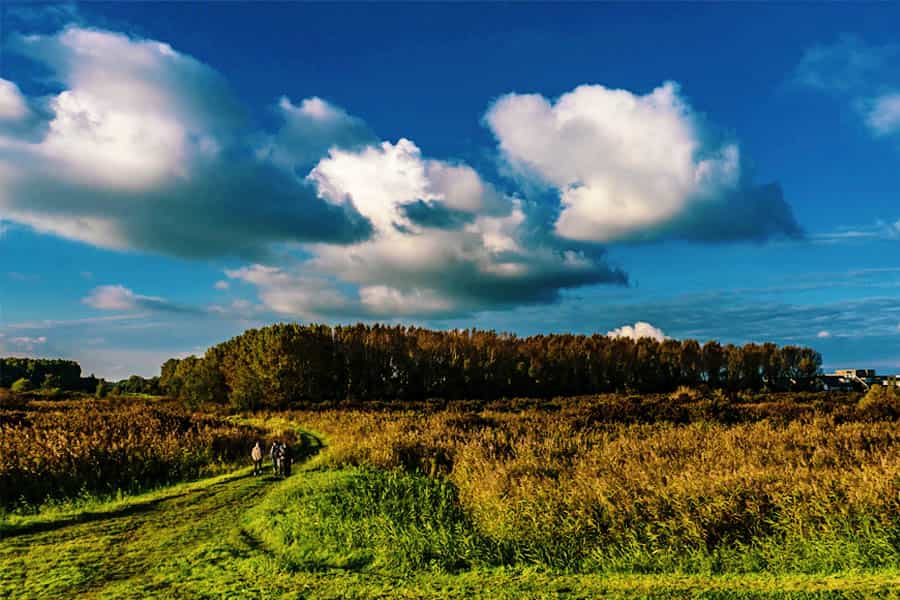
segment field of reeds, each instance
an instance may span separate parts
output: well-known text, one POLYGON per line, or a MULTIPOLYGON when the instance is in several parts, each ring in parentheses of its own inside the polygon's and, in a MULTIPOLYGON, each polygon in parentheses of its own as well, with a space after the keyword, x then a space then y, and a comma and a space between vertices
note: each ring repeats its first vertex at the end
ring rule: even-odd
MULTIPOLYGON (((452 570, 467 566, 536 566, 566 572, 818 573, 900 567, 900 432, 897 395, 779 395, 729 399, 702 396, 686 390, 681 395, 632 397, 605 396, 534 403, 528 401, 414 406, 292 412, 292 419, 324 435, 330 447, 318 460, 328 467, 359 467, 329 496, 295 498, 297 513, 287 529, 268 531, 287 549, 302 539, 345 549, 345 558, 370 551, 372 564, 404 564, 418 547, 421 563, 452 570)), ((286 553, 287 559, 306 564, 308 557, 286 553)))
POLYGON ((254 440, 264 433, 249 426, 239 426, 214 416, 187 412, 177 403, 129 398, 82 398, 60 401, 48 401, 14 397, 6 394, 0 411, 0 509, 26 511, 48 501, 135 491, 232 469, 236 460, 244 458, 254 440))
POLYGON ((796 393, 731 395, 683 389, 671 394, 457 402, 366 403, 288 412, 257 412, 222 417, 185 411, 170 401, 125 398, 57 401, 0 397, 1 491, 14 511, 0 527, 0 597, 151 597, 174 585, 187 596, 297 597, 298 591, 311 597, 704 597, 731 598, 896 597, 900 576, 900 403, 895 393, 847 394, 796 393), (292 478, 251 477, 246 452, 255 437, 289 439, 298 463, 292 478), (141 492, 156 485, 226 470, 223 476, 141 492), (114 490, 135 495, 103 497, 114 490))

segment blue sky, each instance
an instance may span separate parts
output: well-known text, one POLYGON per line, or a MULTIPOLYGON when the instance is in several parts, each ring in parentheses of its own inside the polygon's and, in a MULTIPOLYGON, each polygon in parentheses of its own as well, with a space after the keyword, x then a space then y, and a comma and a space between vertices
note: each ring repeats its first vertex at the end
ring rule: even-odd
POLYGON ((280 321, 417 323, 439 328, 476 326, 526 334, 557 331, 631 333, 635 328, 661 337, 810 344, 822 352, 826 367, 867 366, 900 373, 900 42, 895 34, 900 8, 889 5, 519 5, 375 5, 104 3, 45 5, 3 3, 0 22, 0 353, 77 358, 86 371, 111 378, 155 374, 165 358, 196 353, 249 327, 280 321))

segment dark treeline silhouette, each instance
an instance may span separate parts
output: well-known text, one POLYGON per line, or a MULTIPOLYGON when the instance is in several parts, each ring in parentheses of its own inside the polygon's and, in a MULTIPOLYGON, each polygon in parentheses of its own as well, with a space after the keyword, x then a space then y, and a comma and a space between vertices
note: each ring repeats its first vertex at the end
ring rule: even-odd
POLYGON ((162 366, 159 384, 162 391, 196 405, 205 402, 226 403, 236 408, 281 407, 310 402, 352 400, 395 400, 524 397, 548 397, 611 392, 669 392, 680 386, 704 386, 731 391, 752 390, 792 391, 811 388, 821 365, 821 355, 809 348, 770 344, 722 345, 717 342, 616 338, 599 335, 541 335, 525 337, 480 330, 435 331, 414 327, 372 325, 340 326, 281 324, 252 330, 209 349, 203 358, 170 359, 162 366))
POLYGON ((0 359, 0 387, 9 388, 21 380, 25 380, 30 388, 58 389, 70 391, 93 391, 100 381, 92 375, 88 377, 81 377, 81 366, 75 361, 59 359, 43 359, 8 357, 0 359))

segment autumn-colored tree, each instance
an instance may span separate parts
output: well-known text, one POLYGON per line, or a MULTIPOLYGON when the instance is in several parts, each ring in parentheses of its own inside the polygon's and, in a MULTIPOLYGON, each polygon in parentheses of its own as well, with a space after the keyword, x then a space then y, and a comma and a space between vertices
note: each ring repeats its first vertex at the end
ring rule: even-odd
POLYGON ((277 408, 300 404, 352 400, 495 398, 520 396, 547 397, 623 391, 668 392, 680 385, 722 387, 732 390, 771 388, 786 389, 807 387, 821 365, 821 358, 813 349, 767 345, 725 346, 711 340, 702 346, 696 341, 614 338, 598 335, 538 335, 524 338, 492 331, 470 330, 435 331, 414 327, 357 324, 332 328, 324 325, 280 324, 250 331, 209 349, 203 358, 170 359, 162 367, 158 385, 168 394, 181 397, 191 404, 214 401, 242 409, 277 408))

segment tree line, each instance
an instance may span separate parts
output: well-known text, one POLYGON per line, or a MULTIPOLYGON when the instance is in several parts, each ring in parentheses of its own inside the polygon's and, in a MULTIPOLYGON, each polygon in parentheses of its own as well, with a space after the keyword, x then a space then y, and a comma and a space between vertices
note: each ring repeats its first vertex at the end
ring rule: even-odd
POLYGON ((756 390, 788 391, 812 388, 821 366, 821 356, 811 348, 771 344, 723 345, 715 341, 637 339, 591 335, 552 334, 526 337, 481 330, 436 331, 415 327, 358 324, 350 326, 279 324, 249 331, 209 349, 204 356, 168 360, 162 366, 158 386, 164 393, 184 399, 188 404, 219 403, 242 409, 285 406, 321 401, 460 398, 548 397, 613 392, 671 392, 679 386, 706 386, 729 391, 756 390))
POLYGON ((91 375, 90 377, 81 377, 81 366, 76 361, 60 359, 43 359, 9 357, 0 359, 0 387, 7 388, 15 387, 23 391, 31 389, 54 389, 70 391, 89 391, 93 392, 100 380, 91 375))
POLYGON ((94 376, 82 377, 82 369, 76 361, 61 359, 45 359, 9 357, 0 359, 0 388, 10 388, 15 391, 50 390, 57 390, 69 392, 85 392, 94 393, 98 396, 134 394, 161 395, 163 391, 159 384, 159 377, 146 378, 135 375, 117 382, 110 382, 94 376))

